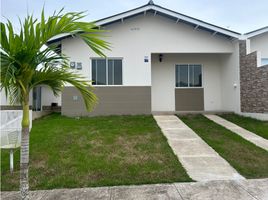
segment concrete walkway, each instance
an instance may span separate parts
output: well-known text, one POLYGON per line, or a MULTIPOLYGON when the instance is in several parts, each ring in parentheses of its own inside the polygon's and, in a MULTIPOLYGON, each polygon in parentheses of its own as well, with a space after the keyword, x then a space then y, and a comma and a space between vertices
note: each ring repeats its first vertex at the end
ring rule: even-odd
POLYGON ((209 119, 222 126, 226 128, 239 135, 245 139, 262 148, 268 151, 268 140, 265 139, 235 124, 222 118, 221 117, 216 115, 212 115, 206 114, 205 116, 209 119))
POLYGON ((229 180, 244 179, 234 168, 230 166, 228 162, 226 161, 206 143, 192 130, 177 117, 173 115, 160 115, 154 117, 166 138, 167 138, 169 144, 187 172, 190 177, 194 180, 198 181, 221 180, 229 180))
MULTIPOLYGON (((222 181, 199 182, 195 183, 184 183, 162 184, 131 186, 123 186, 105 187, 91 188, 69 189, 60 189, 50 190, 34 191, 30 192, 30 199, 37 200, 159 200, 171 200, 169 199, 178 200, 268 200, 268 179, 259 179, 257 180, 222 181)), ((1 199, 6 200, 15 200, 19 199, 19 192, 1 192, 1 199)))

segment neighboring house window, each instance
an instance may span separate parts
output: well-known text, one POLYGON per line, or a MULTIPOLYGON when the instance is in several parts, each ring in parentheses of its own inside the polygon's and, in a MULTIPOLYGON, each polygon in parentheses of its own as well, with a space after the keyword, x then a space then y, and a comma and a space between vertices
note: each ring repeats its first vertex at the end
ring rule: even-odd
POLYGON ((262 58, 261 61, 261 66, 268 65, 268 58, 262 58))
POLYGON ((92 59, 92 77, 93 85, 122 85, 122 60, 120 59, 113 59, 107 58, 109 59, 92 59))
POLYGON ((195 65, 189 64, 184 64, 182 65, 176 65, 176 87, 202 87, 202 66, 198 64, 193 64, 195 65))

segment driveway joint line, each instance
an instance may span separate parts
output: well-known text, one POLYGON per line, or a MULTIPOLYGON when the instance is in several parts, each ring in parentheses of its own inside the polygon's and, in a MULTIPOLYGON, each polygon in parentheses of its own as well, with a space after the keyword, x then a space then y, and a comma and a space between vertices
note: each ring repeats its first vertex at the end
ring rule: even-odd
POLYGON ((248 193, 246 194, 248 194, 253 198, 256 200, 262 200, 256 197, 252 194, 242 185, 238 182, 235 182, 234 185, 236 188, 240 187, 242 189, 246 192, 248 193))
POLYGON ((173 185, 178 193, 182 200, 184 200, 183 196, 181 195, 179 190, 173 182, 172 186, 173 185))

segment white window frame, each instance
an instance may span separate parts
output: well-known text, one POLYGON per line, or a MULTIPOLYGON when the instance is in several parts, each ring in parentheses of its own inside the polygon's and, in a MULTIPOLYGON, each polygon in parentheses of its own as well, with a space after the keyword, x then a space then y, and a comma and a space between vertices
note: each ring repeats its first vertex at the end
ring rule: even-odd
POLYGON ((175 64, 175 88, 178 89, 192 89, 199 88, 203 88, 204 82, 204 76, 203 69, 203 65, 199 63, 198 64, 196 63, 187 63, 189 64, 183 63, 178 63, 180 64, 175 64), (177 87, 176 84, 176 68, 177 66, 181 66, 182 65, 187 65, 188 67, 188 86, 186 87, 177 87), (201 76, 202 74, 201 81, 201 86, 199 87, 190 87, 190 73, 189 66, 192 65, 200 65, 201 67, 201 76))
MULTIPOLYGON (((102 85, 94 84, 91 85, 94 86, 100 87, 111 86, 123 86, 124 84, 123 79, 124 81, 123 76, 123 58, 121 57, 108 57, 104 58, 98 57, 92 57, 90 58, 91 62, 90 60, 91 69, 90 74, 91 72, 91 81, 93 77, 92 76, 92 61, 95 60, 105 60, 106 66, 106 84, 102 85), (121 60, 122 64, 122 84, 118 85, 116 85, 108 84, 108 60, 121 60)), ((96 75, 97 77, 97 73, 96 71, 96 75)), ((113 81, 114 83, 114 80, 113 81)))

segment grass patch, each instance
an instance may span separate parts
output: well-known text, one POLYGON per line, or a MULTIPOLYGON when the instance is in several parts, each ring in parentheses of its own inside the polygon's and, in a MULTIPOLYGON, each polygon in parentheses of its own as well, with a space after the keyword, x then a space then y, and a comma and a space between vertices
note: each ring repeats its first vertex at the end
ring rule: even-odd
POLYGON ((236 114, 220 114, 219 116, 244 128, 266 139, 268 139, 268 121, 263 121, 255 119, 248 117, 241 116, 236 114))
POLYGON ((185 116, 179 116, 179 118, 187 124, 191 128, 209 145, 216 151, 226 160, 242 175, 247 178, 268 178, 268 152, 265 150, 256 146, 238 135, 211 121, 202 115, 187 115, 185 116))
MULTIPOLYGON (((54 114, 34 121, 30 136, 30 168, 29 177, 31 190, 41 189, 86 187, 97 186, 104 186, 128 184, 162 183, 191 181, 185 171, 172 151, 152 116, 116 116, 84 118, 77 119, 60 116, 59 114, 54 114)), ((19 150, 15 152, 14 163, 15 172, 12 176, 9 171, 9 155, 8 151, 2 151, 1 162, 1 190, 19 190, 19 150)))

